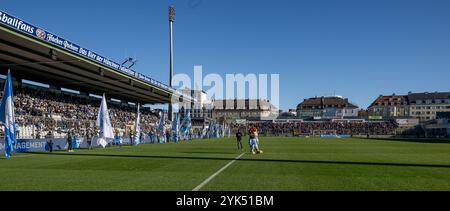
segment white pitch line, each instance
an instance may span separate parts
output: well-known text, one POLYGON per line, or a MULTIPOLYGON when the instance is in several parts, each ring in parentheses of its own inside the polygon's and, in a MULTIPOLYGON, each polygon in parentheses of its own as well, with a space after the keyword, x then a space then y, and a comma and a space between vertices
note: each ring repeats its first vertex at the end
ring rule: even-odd
POLYGON ((208 178, 195 188, 191 191, 198 191, 211 181, 211 180, 222 172, 227 168, 233 164, 235 162, 241 158, 246 153, 243 153, 237 157, 222 168, 216 172, 208 178))

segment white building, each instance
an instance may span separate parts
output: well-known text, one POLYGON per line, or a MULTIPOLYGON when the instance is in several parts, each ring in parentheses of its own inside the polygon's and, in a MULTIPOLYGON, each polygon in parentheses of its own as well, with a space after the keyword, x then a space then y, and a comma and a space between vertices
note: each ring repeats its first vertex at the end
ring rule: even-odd
POLYGON ((349 118, 358 117, 359 107, 349 102, 349 100, 340 96, 333 96, 331 97, 317 97, 306 99, 298 105, 297 110, 297 117, 304 119, 324 119, 345 118, 349 118))

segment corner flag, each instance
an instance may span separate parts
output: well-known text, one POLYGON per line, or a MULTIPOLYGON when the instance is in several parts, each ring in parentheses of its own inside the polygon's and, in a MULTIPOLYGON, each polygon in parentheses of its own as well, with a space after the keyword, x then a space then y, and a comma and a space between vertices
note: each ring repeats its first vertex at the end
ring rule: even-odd
POLYGON ((16 134, 15 115, 14 111, 13 90, 13 86, 11 78, 10 69, 8 72, 5 85, 3 99, 2 97, 0 108, 0 122, 4 124, 5 136, 5 153, 7 160, 11 157, 14 150, 14 146, 16 143, 16 134))

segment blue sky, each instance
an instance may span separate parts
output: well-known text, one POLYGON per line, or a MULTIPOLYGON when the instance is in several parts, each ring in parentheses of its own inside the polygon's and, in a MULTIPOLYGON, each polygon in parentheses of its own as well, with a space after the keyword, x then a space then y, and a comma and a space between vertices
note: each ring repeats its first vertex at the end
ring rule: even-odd
POLYGON ((336 94, 344 96, 362 107, 366 107, 380 94, 404 94, 410 91, 417 92, 450 91, 450 1, 445 0, 220 0, 108 1, 104 0, 88 1, 84 0, 70 1, 32 1, 2 1, 1 9, 119 62, 127 56, 134 56, 140 61, 134 69, 163 82, 168 82, 168 64, 169 60, 167 6, 173 3, 177 8, 177 19, 175 23, 175 73, 192 74, 194 65, 203 65, 204 74, 217 73, 224 75, 228 73, 279 73, 281 88, 280 104, 282 109, 295 108, 303 99, 316 96, 336 94))

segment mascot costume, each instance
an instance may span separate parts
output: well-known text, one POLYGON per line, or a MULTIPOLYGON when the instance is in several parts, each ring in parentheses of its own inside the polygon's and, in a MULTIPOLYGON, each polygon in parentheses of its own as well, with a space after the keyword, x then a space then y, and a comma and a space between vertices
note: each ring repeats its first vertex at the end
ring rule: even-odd
POLYGON ((249 132, 250 140, 249 142, 251 150, 251 153, 255 155, 256 154, 262 154, 263 152, 264 151, 260 150, 259 146, 258 131, 256 127, 252 127, 249 132))

